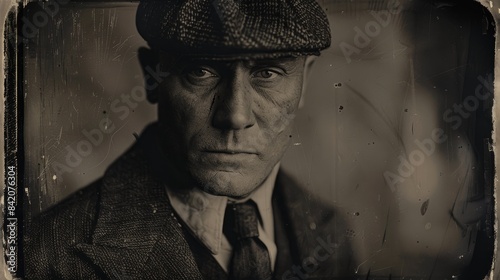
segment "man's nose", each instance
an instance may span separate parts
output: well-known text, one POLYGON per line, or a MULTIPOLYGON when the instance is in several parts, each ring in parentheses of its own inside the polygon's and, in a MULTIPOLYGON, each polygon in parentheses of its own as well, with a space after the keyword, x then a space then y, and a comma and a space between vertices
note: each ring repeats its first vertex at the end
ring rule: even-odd
POLYGON ((242 75, 236 74, 234 78, 228 83, 224 87, 218 96, 218 100, 215 101, 214 106, 215 111, 213 117, 213 125, 217 128, 227 130, 237 130, 252 127, 255 123, 255 117, 252 108, 252 101, 251 86, 244 81, 242 75))

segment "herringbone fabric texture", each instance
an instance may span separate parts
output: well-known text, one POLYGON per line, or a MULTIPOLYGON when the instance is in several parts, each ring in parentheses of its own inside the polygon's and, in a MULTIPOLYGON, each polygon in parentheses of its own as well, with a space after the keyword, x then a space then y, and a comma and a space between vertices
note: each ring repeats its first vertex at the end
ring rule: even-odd
POLYGON ((161 0, 142 0, 138 8, 136 20, 138 30, 141 35, 151 46, 171 52, 196 56, 219 57, 253 55, 251 56, 272 57, 316 54, 330 45, 331 38, 328 20, 326 15, 320 6, 313 0, 161 0))

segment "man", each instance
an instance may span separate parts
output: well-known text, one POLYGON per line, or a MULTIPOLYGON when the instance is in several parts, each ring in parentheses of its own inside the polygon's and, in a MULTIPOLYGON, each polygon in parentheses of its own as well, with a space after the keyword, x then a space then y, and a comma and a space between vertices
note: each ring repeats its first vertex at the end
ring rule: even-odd
POLYGON ((281 0, 259 1, 244 0, 196 1, 142 1, 137 10, 137 28, 152 49, 141 49, 138 54, 143 67, 160 65, 161 70, 169 73, 159 87, 149 89, 149 100, 158 104, 158 123, 147 128, 134 146, 109 168, 103 178, 41 215, 28 230, 25 254, 26 278, 31 279, 339 279, 355 272, 349 269, 351 253, 345 238, 345 229, 332 210, 313 199, 292 180, 279 170, 280 160, 291 142, 293 119, 304 94, 305 84, 314 56, 330 45, 330 31, 326 16, 315 0, 281 0))

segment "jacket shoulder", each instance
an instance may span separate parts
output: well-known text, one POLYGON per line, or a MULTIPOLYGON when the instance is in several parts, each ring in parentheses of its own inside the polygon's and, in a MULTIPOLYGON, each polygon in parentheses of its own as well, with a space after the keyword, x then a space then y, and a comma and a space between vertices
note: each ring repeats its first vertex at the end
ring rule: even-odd
POLYGON ((26 279, 50 279, 46 277, 55 277, 53 268, 56 264, 60 267, 60 263, 65 263, 71 266, 75 266, 71 269, 79 269, 80 262, 76 255, 75 245, 85 242, 90 242, 97 215, 101 184, 101 180, 99 180, 75 193, 49 209, 43 212, 26 225, 26 234, 24 238, 24 258, 26 279))
POLYGON ((33 219, 31 225, 33 229, 49 225, 45 222, 49 221, 61 223, 70 222, 73 224, 78 223, 82 225, 89 220, 93 219, 95 215, 90 215, 97 212, 101 183, 101 179, 93 183, 74 193, 54 206, 43 212, 38 216, 33 219))
POLYGON ((300 209, 300 214, 313 218, 321 223, 326 223, 335 218, 340 219, 341 218, 333 204, 326 203, 314 195, 312 191, 307 190, 304 186, 300 185, 297 180, 285 172, 280 172, 278 175, 276 187, 278 188, 278 194, 286 201, 290 208, 295 209, 300 209))

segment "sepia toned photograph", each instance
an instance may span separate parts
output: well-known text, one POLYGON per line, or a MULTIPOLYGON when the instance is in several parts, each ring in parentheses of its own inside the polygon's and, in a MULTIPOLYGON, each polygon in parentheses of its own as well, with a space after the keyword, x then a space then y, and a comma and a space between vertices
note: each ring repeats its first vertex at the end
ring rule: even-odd
POLYGON ((495 115, 500 113, 495 101, 496 18, 500 15, 500 1, 445 0, 142 0, 138 1, 34 0, 1 4, 3 27, 4 76, 2 117, 3 131, 3 256, 1 279, 136 279, 199 280, 364 279, 487 280, 499 279, 497 258, 496 173, 495 115))

